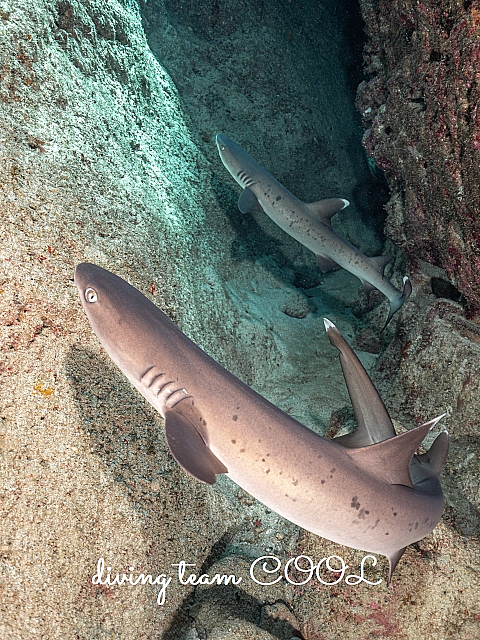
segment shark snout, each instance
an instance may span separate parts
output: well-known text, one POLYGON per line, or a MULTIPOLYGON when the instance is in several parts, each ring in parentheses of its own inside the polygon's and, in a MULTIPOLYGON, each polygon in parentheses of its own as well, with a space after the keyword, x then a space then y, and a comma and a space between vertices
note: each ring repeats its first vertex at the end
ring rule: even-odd
POLYGON ((216 142, 217 146, 219 149, 221 151, 227 148, 229 140, 227 137, 222 134, 217 134, 216 137, 216 142))

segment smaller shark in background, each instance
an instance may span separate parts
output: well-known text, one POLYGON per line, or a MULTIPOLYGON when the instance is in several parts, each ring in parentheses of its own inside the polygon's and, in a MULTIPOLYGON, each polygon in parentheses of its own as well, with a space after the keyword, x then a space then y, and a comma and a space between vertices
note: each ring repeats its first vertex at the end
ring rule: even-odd
POLYGON ((85 263, 76 266, 75 281, 82 304, 93 329, 108 354, 135 387, 165 419, 166 439, 175 459, 190 475, 204 483, 213 484, 218 474, 225 474, 260 501, 290 521, 320 536, 354 548, 385 555, 389 561, 389 578, 407 546, 421 539, 433 530, 442 515, 444 500, 439 478, 447 457, 449 437, 445 431, 439 434, 426 454, 415 455, 416 449, 440 417, 397 436, 383 402, 359 360, 333 323, 324 320, 329 340, 340 352, 340 360, 358 424, 354 434, 331 440, 323 438, 269 402, 222 367, 183 334, 163 312, 126 281, 96 265, 85 263))
POLYGON ((384 267, 393 259, 392 255, 367 257, 348 242, 340 237, 331 227, 331 216, 349 205, 349 201, 338 197, 306 204, 292 194, 239 145, 223 134, 217 134, 216 142, 222 162, 235 180, 244 189, 238 200, 238 207, 242 213, 249 213, 260 208, 284 231, 316 254, 320 270, 324 272, 341 267, 358 277, 363 284, 367 293, 374 289, 381 291, 390 300, 390 310, 384 329, 409 296, 412 290, 411 283, 407 276, 403 278, 403 291, 398 290, 384 274, 384 267))

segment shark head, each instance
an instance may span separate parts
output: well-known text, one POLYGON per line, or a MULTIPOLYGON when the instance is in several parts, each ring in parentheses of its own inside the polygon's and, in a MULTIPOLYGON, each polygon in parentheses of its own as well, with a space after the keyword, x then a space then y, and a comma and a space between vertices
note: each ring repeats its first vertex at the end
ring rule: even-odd
POLYGON ((94 331, 112 359, 121 369, 131 372, 132 376, 138 377, 151 349, 151 340, 156 335, 165 340, 171 322, 166 316, 163 325, 157 321, 157 307, 135 288, 116 275, 94 264, 82 263, 76 267, 74 278, 83 308, 94 331), (125 331, 125 327, 135 327, 135 331, 125 331))
POLYGON ((263 169, 252 156, 245 151, 241 146, 223 134, 217 134, 216 138, 216 142, 220 157, 224 165, 231 175, 241 187, 248 190, 253 185, 255 181, 253 176, 263 169))

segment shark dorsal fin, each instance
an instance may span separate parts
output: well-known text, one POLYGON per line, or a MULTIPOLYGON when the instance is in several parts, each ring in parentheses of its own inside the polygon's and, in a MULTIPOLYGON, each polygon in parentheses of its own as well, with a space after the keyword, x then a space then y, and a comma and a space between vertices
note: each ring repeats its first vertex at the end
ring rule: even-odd
POLYGON ((324 318, 325 327, 330 341, 340 352, 340 360, 349 395, 351 399, 357 423, 357 428, 354 432, 334 439, 334 441, 348 448, 357 448, 366 447, 395 437, 396 433, 386 407, 361 362, 340 332, 330 320, 324 318))
POLYGON ((327 226, 331 227, 331 219, 335 214, 349 205, 349 201, 341 198, 331 198, 309 203, 305 203, 305 205, 308 209, 313 217, 320 219, 327 226))
POLYGON ((377 480, 382 480, 390 484, 400 484, 414 489, 409 470, 409 464, 415 452, 427 434, 438 421, 439 417, 409 431, 384 441, 366 447, 354 449, 348 449, 348 453, 358 466, 370 474, 375 476, 377 480))

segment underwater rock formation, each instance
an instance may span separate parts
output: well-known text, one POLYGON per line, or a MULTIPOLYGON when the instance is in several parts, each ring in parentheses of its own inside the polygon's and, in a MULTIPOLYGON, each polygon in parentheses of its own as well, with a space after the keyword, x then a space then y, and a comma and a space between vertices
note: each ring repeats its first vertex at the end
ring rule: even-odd
MULTIPOLYGON (((345 24, 340 1, 294 3, 287 0, 249 3, 254 12, 242 17, 247 2, 175 0, 0 0, 0 573, 0 638, 23 640, 31 637, 136 640, 149 637, 178 640, 251 637, 285 640, 296 637, 352 640, 369 634, 428 639, 433 619, 437 637, 475 636, 478 626, 477 546, 454 528, 456 503, 450 506, 449 520, 418 546, 407 551, 395 588, 340 585, 321 589, 314 580, 301 587, 282 584, 275 588, 252 585, 242 593, 171 583, 163 605, 157 605, 158 586, 91 583, 100 557, 109 562, 113 573, 171 573, 179 560, 195 563, 196 574, 248 569, 250 559, 270 552, 283 559, 305 553, 318 559, 341 550, 314 536, 296 539, 299 530, 224 481, 213 492, 188 479, 168 454, 161 421, 114 371, 88 327, 73 287, 74 266, 92 260, 132 281, 204 349, 287 412, 320 431, 328 425, 331 411, 349 404, 336 354, 329 352, 321 316, 327 304, 336 311, 332 317, 351 341, 358 323, 349 308, 358 288, 338 273, 323 279, 309 253, 270 226, 243 219, 236 209, 237 193, 228 185, 212 137, 221 129, 253 147, 260 160, 280 173, 281 180, 306 201, 340 194, 355 202, 360 215, 349 236, 377 253, 379 240, 362 231, 380 182, 363 174, 360 134, 342 86, 350 76, 333 63, 351 61, 345 43, 362 28, 345 24), (340 115, 340 134, 333 117, 340 115)), ((476 459, 463 460, 453 433, 455 466, 447 479, 460 475, 467 491, 476 489, 471 473, 476 459)), ((426 385, 430 367, 442 355, 431 350, 428 365, 416 356, 426 385)), ((417 303, 418 277, 415 273, 414 294, 401 311, 407 319, 417 303)), ((465 374, 464 417, 475 396, 465 374)), ((388 406, 395 417, 395 393, 383 387, 388 406)), ((370 369, 375 357, 363 352, 362 360, 370 369)), ((369 333, 363 344, 378 343, 378 334, 369 333)), ((397 383, 410 373, 406 359, 397 383)), ((434 386, 421 389, 433 403, 434 386)), ((389 376, 398 361, 392 352, 389 376)), ((358 568, 360 554, 347 562, 358 568)))
POLYGON ((474 311, 480 309, 480 88, 478 81, 478 69, 480 62, 480 10, 477 2, 457 2, 453 0, 428 0, 413 3, 402 0, 361 0, 360 5, 366 25, 365 68, 369 78, 359 86, 357 102, 366 129, 364 143, 368 153, 385 173, 391 191, 386 232, 407 254, 412 262, 419 258, 444 268, 452 282, 467 299, 474 311))
MULTIPOLYGON (((248 228, 227 212, 230 195, 194 139, 172 80, 148 47, 137 2, 126 0, 26 0, 22 3, 0 0, 0 345, 0 510, 0 556, 2 580, 0 595, 0 637, 97 638, 192 637, 192 619, 188 613, 195 588, 175 582, 167 589, 165 604, 157 604, 157 585, 120 586, 91 581, 101 557, 112 572, 172 574, 172 563, 184 560, 207 572, 237 533, 234 548, 260 555, 267 546, 284 555, 297 530, 225 482, 213 494, 175 471, 156 417, 103 362, 104 357, 84 321, 72 288, 74 265, 92 259, 129 277, 202 346, 250 384, 262 384, 262 391, 295 416, 308 398, 305 420, 313 426, 327 425, 331 408, 347 401, 346 390, 338 390, 333 372, 328 385, 318 385, 313 374, 328 368, 335 355, 323 356, 324 324, 311 313, 318 304, 293 283, 321 280, 302 271, 304 257, 293 243, 284 245, 252 225, 248 228)), ((300 128, 313 118, 305 109, 302 117, 293 112, 290 118, 300 128)), ((267 89, 264 103, 278 111, 278 95, 267 89)), ((174 48, 174 29, 167 23, 163 32, 174 48)), ((339 298, 335 320, 345 317, 343 299, 339 298)), ((225 65, 217 79, 230 89, 225 65)), ((212 138, 211 149, 223 177, 223 170, 212 138)), ((184 53, 187 71, 194 62, 184 53)), ((265 39, 276 34, 263 27, 265 39)), ((317 289, 319 312, 324 303, 317 289)), ((282 104, 294 103, 284 94, 282 104)))

